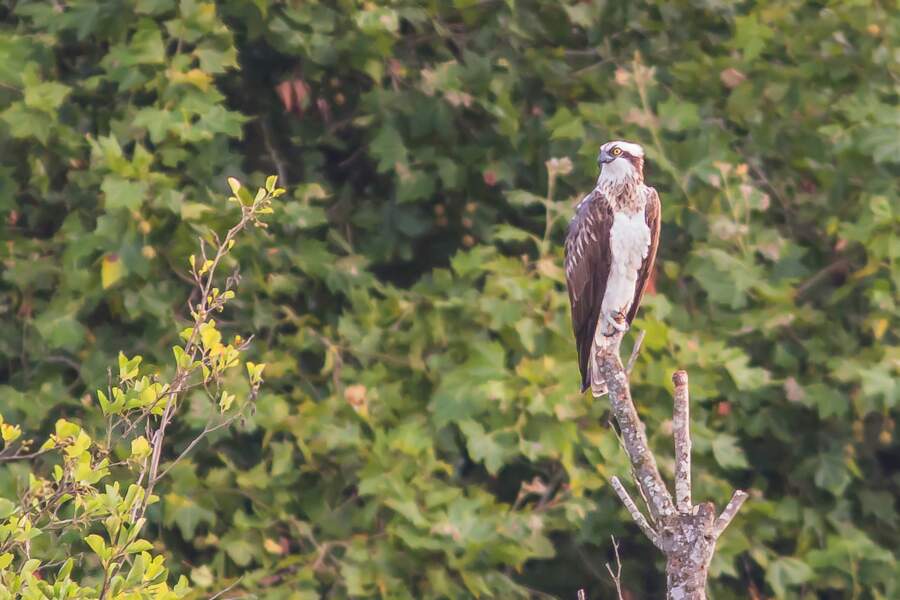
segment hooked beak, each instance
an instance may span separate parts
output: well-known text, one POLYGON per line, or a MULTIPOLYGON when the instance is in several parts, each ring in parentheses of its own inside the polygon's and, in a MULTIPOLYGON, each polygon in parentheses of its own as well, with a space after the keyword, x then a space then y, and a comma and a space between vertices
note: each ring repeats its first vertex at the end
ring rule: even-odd
POLYGON ((615 157, 613 157, 607 150, 602 150, 598 157, 598 165, 603 166, 601 165, 609 163, 613 161, 615 157))

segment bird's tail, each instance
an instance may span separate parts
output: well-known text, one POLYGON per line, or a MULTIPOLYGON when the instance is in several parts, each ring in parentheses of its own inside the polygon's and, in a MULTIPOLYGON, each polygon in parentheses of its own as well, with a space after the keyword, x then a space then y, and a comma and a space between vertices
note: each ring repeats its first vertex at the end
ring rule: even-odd
POLYGON ((596 345, 592 343, 590 365, 590 372, 591 390, 593 398, 599 398, 608 393, 608 387, 605 380, 600 377, 598 366, 596 360, 597 352, 596 345))

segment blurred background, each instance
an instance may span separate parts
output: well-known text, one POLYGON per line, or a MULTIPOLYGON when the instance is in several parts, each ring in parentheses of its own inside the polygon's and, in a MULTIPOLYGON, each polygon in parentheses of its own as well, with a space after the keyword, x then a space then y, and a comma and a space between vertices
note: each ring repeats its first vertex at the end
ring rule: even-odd
MULTIPOLYGON (((657 271, 634 328, 647 336, 632 377, 633 393, 666 476, 671 476, 671 373, 683 367, 691 376, 696 498, 724 504, 736 486, 752 496, 721 540, 711 573, 713 598, 898 598, 900 464, 897 439, 900 134, 898 16, 895 3, 834 1, 668 2, 457 0, 453 2, 198 0, 5 1, 0 6, 0 410, 31 432, 47 431, 61 415, 102 429, 95 396, 120 350, 164 367, 187 317, 187 261, 200 236, 236 221, 225 177, 259 185, 272 173, 286 189, 267 228, 243 239, 234 251, 243 276, 237 297, 219 321, 226 333, 256 336, 250 357, 269 365, 254 415, 235 429, 216 431, 168 475, 146 533, 202 596, 242 580, 226 597, 297 598, 573 598, 580 587, 592 598, 614 597, 606 568, 618 539, 626 598, 661 598, 665 591, 662 557, 636 529, 607 482, 613 474, 631 480, 604 401, 581 395, 561 264, 565 227, 575 202, 594 185, 598 147, 612 138, 639 142, 647 150, 647 179, 662 197, 663 225, 657 271)), ((199 432, 213 407, 199 394, 184 404, 169 448, 174 456, 199 432)), ((0 468, 0 496, 13 497, 30 466, 15 462, 0 468)))

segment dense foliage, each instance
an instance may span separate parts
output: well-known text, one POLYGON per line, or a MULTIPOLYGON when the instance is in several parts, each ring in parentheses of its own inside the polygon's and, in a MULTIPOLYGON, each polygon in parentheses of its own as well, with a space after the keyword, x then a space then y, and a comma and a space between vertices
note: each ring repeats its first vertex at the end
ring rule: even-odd
MULTIPOLYGON (((232 588, 278 598, 573 597, 578 586, 606 598, 612 533, 620 540, 625 586, 640 598, 660 595, 659 559, 613 496, 607 478, 628 473, 604 404, 581 395, 561 270, 561 240, 574 200, 593 184, 597 147, 609 139, 639 140, 648 152, 648 181, 661 192, 664 222, 657 278, 635 325, 648 334, 631 381, 658 456, 669 456, 670 373, 687 368, 692 381, 696 493, 722 504, 734 486, 751 490, 752 497, 723 538, 712 570, 715 597, 897 598, 898 497, 898 207, 898 17, 889 4, 809 1, 722 3, 573 1, 318 2, 127 0, 16 1, 0 7, 0 259, 0 401, 5 449, 58 432, 60 419, 95 439, 107 428, 96 389, 107 389, 120 350, 164 374, 189 315, 184 302, 192 286, 187 264, 199 237, 232 225, 238 207, 226 203, 228 175, 259 184, 272 171, 286 188, 268 228, 234 248, 242 283, 218 324, 230 334, 256 333, 248 358, 268 365, 254 414, 233 428, 214 431, 161 481, 144 535, 168 561, 171 587, 185 574, 197 595, 232 588)), ((89 583, 103 576, 87 537, 103 530, 87 526, 53 543, 25 544, 14 558, 69 563, 71 575, 89 583)), ((174 460, 203 429, 213 405, 199 389, 182 403, 165 460, 174 460)), ((0 498, 22 498, 32 476, 50 477, 53 458, 0 464, 0 498)), ((16 503, 0 500, 0 518, 7 519, 16 503)), ((52 583, 59 566, 36 572, 52 583)), ((134 449, 112 448, 123 460, 134 449)))

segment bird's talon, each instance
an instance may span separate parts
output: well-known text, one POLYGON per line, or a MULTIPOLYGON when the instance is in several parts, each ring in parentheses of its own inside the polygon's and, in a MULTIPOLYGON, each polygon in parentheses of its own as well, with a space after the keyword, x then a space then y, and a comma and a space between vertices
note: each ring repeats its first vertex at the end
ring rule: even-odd
POLYGON ((602 318, 603 324, 601 328, 601 332, 604 337, 612 337, 616 332, 615 323, 609 314, 604 314, 602 318))
POLYGON ((629 328, 624 312, 618 311, 611 316, 608 321, 615 331, 626 332, 629 328))

